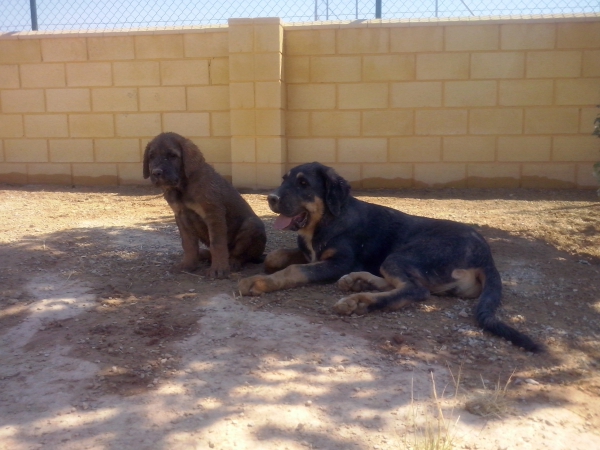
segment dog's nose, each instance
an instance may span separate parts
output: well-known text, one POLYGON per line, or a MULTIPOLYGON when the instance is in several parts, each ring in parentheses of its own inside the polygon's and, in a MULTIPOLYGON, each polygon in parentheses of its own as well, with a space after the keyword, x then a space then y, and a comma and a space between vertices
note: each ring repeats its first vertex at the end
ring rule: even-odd
POLYGON ((273 194, 269 194, 267 199, 270 207, 272 209, 276 208, 279 202, 279 198, 280 199, 277 195, 273 194))
POLYGON ((157 176, 161 176, 163 172, 163 170, 159 168, 156 168, 152 170, 152 175, 157 176))

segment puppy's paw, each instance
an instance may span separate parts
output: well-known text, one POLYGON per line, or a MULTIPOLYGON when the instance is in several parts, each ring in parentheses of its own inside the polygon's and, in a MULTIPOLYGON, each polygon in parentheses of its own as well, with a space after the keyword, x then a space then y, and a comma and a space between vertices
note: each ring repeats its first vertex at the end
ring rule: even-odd
POLYGON ((257 275, 250 277, 241 279, 238 283, 238 287, 241 295, 246 296, 258 296, 264 293, 274 290, 271 285, 273 285, 269 277, 261 275, 257 275))
POLYGON ((343 276, 338 280, 337 285, 339 289, 345 292, 360 292, 365 290, 369 287, 368 283, 363 280, 354 273, 351 273, 343 276))
POLYGON ((333 311, 341 315, 350 315, 354 313, 358 315, 363 315, 368 312, 368 308, 369 302, 364 300, 363 295, 359 294, 355 294, 341 299, 333 305, 333 311))
POLYGON ((351 315, 356 309, 358 305, 357 301, 353 297, 355 296, 346 297, 341 299, 333 305, 333 309, 337 314, 344 315, 351 315))
POLYGON ((183 260, 181 263, 176 264, 172 267, 172 271, 175 272, 191 272, 195 271, 198 267, 198 262, 194 261, 192 262, 183 260))
POLYGON ((213 279, 224 279, 229 277, 230 273, 230 269, 228 265, 220 266, 216 266, 212 265, 206 272, 206 276, 213 279))

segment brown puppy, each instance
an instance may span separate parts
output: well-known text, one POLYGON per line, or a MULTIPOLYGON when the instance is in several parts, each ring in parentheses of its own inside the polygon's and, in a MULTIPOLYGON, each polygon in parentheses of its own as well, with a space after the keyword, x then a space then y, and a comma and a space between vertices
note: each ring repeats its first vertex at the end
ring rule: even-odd
POLYGON ((174 212, 176 222, 180 232, 184 254, 183 260, 177 267, 182 270, 194 270, 203 259, 211 262, 207 275, 212 278, 227 278, 231 270, 236 271, 246 262, 261 262, 266 242, 265 228, 263 223, 232 185, 217 173, 205 160, 201 152, 193 142, 175 133, 168 132, 157 136, 146 146, 143 162, 143 176, 150 179, 154 185, 162 188, 166 200, 174 212), (200 250, 198 240, 206 245, 210 251, 200 250))

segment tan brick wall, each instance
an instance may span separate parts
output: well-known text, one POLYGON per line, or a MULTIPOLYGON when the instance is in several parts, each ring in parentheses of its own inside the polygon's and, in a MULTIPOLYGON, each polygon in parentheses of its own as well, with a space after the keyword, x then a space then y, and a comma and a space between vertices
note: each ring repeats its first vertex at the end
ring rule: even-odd
POLYGON ((284 170, 300 163, 318 160, 334 167, 356 187, 379 188, 420 186, 513 187, 595 187, 590 166, 600 159, 600 140, 590 135, 600 99, 600 19, 568 17, 521 20, 357 23, 283 24, 277 19, 231 19, 228 27, 105 34, 33 34, 0 36, 0 183, 129 184, 141 183, 141 160, 146 143, 159 132, 176 131, 192 139, 203 151, 207 160, 239 187, 276 187, 284 170))

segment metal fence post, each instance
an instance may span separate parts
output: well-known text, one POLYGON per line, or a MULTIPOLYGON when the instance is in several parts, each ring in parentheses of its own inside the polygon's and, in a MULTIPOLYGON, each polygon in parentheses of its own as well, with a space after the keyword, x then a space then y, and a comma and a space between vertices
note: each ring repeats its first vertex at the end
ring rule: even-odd
POLYGON ((376 0, 376 5, 375 18, 380 19, 382 16, 382 0, 376 0))
POLYGON ((31 26, 33 31, 37 31, 38 29, 37 14, 37 9, 36 0, 30 0, 31 21, 31 26))

